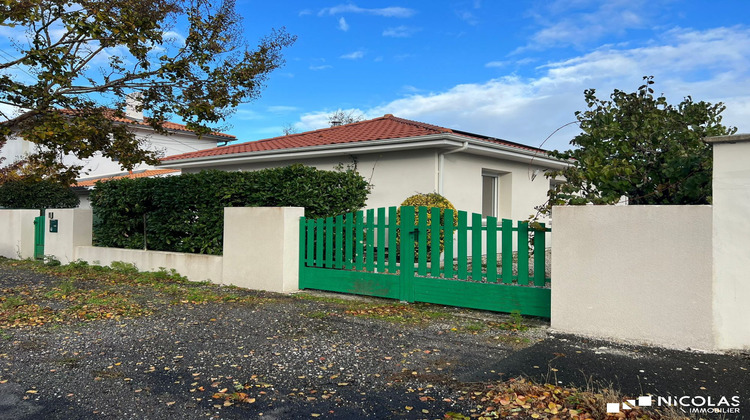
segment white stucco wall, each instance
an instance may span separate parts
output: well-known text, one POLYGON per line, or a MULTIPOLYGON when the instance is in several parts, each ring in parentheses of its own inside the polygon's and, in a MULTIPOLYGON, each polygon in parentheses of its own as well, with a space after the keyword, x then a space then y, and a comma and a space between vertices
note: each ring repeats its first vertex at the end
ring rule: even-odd
POLYGON ((54 255, 62 264, 67 264, 77 259, 75 251, 77 246, 91 246, 92 242, 92 213, 91 209, 49 209, 46 211, 45 226, 45 255, 54 255), (51 220, 57 220, 58 232, 50 232, 50 226, 51 220))
POLYGON ((462 203, 456 208, 480 214, 482 210, 482 176, 483 170, 498 174, 499 184, 498 188, 499 218, 508 218, 514 220, 524 220, 534 213, 534 207, 543 204, 546 200, 549 187, 549 181, 543 174, 543 168, 525 163, 505 160, 494 159, 490 157, 463 153, 445 155, 444 195, 454 203, 462 203), (536 168, 540 171, 533 180, 531 179, 536 168))
MULTIPOLYGON (((523 163, 466 153, 453 153, 445 156, 443 193, 457 209, 480 213, 482 202, 482 169, 508 174, 500 179, 499 194, 500 216, 517 220, 527 219, 534 211, 534 207, 544 203, 550 182, 540 172, 532 182, 531 176, 537 167, 523 163)), ((398 206, 406 198, 417 193, 437 192, 439 187, 438 149, 424 149, 356 155, 358 172, 372 183, 373 188, 366 204, 367 208, 398 206)), ((232 171, 241 170, 248 171, 299 163, 325 170, 334 169, 338 164, 351 165, 353 160, 348 156, 301 159, 231 165, 215 166, 216 169, 232 171)), ((197 172, 201 169, 182 168, 183 172, 197 172)))
MULTIPOLYGON (((304 208, 270 208, 245 207, 224 209, 224 256, 100 247, 92 247, 92 211, 88 209, 51 209, 46 213, 58 221, 58 233, 49 233, 44 255, 52 255, 66 265, 76 259, 99 265, 110 265, 116 261, 130 263, 142 271, 156 271, 161 268, 172 269, 193 281, 209 281, 220 284, 231 284, 247 288, 277 292, 292 292, 298 290, 299 268, 299 222, 304 213, 304 208)), ((32 210, 0 210, 0 228, 11 227, 30 237, 23 240, 31 244, 28 255, 20 256, 24 258, 33 256, 33 219, 39 212, 32 210), (29 228, 18 222, 19 217, 27 217, 29 228)), ((20 258, 15 251, 15 235, 0 236, 0 252, 10 258, 20 258)), ((49 217, 44 228, 49 228, 49 217)))
POLYGON ((221 284, 223 257, 212 255, 180 253, 175 252, 153 251, 113 248, 86 246, 78 246, 75 250, 75 258, 94 264, 106 266, 116 261, 134 264, 141 271, 157 271, 162 268, 174 269, 179 273, 192 281, 209 281, 221 284))
POLYGON ((747 239, 750 235, 750 145, 750 134, 715 138, 713 142, 714 163, 713 176, 714 271, 713 302, 717 346, 722 349, 750 349, 750 249, 747 245, 747 239))
POLYGON ((554 208, 555 247, 552 256, 552 292, 551 325, 553 329, 605 338, 615 338, 679 348, 714 349, 712 283, 712 206, 567 206, 554 208))
POLYGON ((33 258, 34 254, 34 219, 40 215, 39 210, 14 210, 0 209, 0 256, 8 258, 19 259, 33 258))
POLYGON ((300 236, 299 223, 304 214, 304 207, 240 207, 240 208, 224 208, 224 234, 223 283, 253 289, 284 293, 297 291, 299 287, 299 240, 300 236))
MULTIPOLYGON (((216 139, 199 138, 195 135, 181 132, 176 132, 172 135, 168 135, 159 134, 147 129, 134 128, 135 135, 145 140, 144 147, 148 150, 161 152, 165 156, 190 152, 216 147, 216 139)), ((79 178, 93 177, 121 173, 124 171, 119 163, 104 157, 100 153, 96 153, 93 157, 85 160, 76 159, 71 156, 67 156, 62 160, 66 164, 84 165, 79 178)), ((149 169, 153 169, 154 165, 140 164, 133 168, 134 171, 149 169)))
MULTIPOLYGON (((134 133, 145 140, 145 146, 148 150, 161 151, 165 156, 190 152, 216 147, 216 138, 199 138, 193 134, 178 132, 168 136, 155 133, 149 129, 134 128, 134 133)), ((81 178, 102 176, 120 173, 124 171, 118 163, 102 156, 100 152, 85 160, 77 159, 71 156, 65 156, 62 161, 67 165, 75 164, 84 166, 80 173, 81 178)), ((0 163, 0 167, 14 162, 33 152, 36 145, 17 137, 8 140, 0 150, 0 157, 6 157, 6 160, 0 163)), ((139 164, 133 170, 153 169, 153 165, 139 164)))
MULTIPOLYGON (((433 150, 405 150, 407 151, 365 154, 356 154, 356 163, 358 172, 374 186, 366 204, 366 208, 373 208, 397 206, 408 197, 417 193, 427 193, 436 191, 437 187, 436 169, 437 161, 437 152, 433 150)), ((339 165, 348 166, 354 163, 352 156, 340 156, 263 162, 234 165, 217 166, 216 169, 231 171, 250 171, 268 168, 282 167, 297 163, 323 170, 332 170, 339 165)), ((184 168, 184 173, 201 171, 199 169, 184 168)))

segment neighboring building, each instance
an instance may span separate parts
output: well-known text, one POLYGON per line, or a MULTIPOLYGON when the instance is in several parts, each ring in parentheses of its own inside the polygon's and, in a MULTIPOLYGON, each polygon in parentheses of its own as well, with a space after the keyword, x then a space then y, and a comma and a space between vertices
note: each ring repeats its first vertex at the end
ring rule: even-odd
POLYGON ((415 193, 438 192, 450 200, 457 209, 503 218, 525 219, 535 212, 534 207, 546 202, 550 182, 543 174, 546 170, 564 168, 566 163, 548 156, 545 150, 490 137, 436 126, 395 117, 389 114, 383 117, 324 129, 164 157, 160 168, 179 169, 184 173, 210 169, 233 171, 249 171, 298 163, 329 170, 341 165, 352 166, 373 184, 373 189, 367 202, 367 208, 396 206, 415 193))
MULTIPOLYGON (((155 132, 144 120, 142 114, 135 112, 130 107, 126 118, 111 117, 113 120, 129 125, 136 136, 144 140, 146 149, 158 151, 164 156, 214 148, 220 143, 224 143, 236 140, 234 136, 222 133, 212 133, 199 137, 184 125, 168 122, 163 124, 170 134, 166 135, 155 132)), ((64 164, 75 164, 83 166, 77 184, 74 189, 81 200, 81 207, 85 208, 89 207, 88 196, 96 180, 128 177, 160 176, 180 174, 177 170, 166 172, 162 170, 154 171, 154 166, 143 164, 138 165, 131 171, 124 171, 118 162, 105 157, 98 153, 84 161, 68 156, 63 157, 64 164)), ((6 157, 4 164, 9 164, 16 161, 33 152, 37 145, 19 138, 11 138, 0 150, 0 157, 6 157)))

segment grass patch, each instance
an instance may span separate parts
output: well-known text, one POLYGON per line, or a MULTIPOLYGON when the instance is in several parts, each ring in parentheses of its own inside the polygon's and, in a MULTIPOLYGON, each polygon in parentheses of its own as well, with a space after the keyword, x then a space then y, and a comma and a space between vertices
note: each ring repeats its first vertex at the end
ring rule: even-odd
POLYGON ((312 319, 323 319, 327 317, 328 317, 329 313, 328 312, 318 311, 315 311, 311 312, 303 313, 302 316, 312 319))
POLYGON ((183 304, 226 303, 249 303, 257 301, 255 296, 243 293, 237 288, 223 287, 204 282, 191 282, 173 270, 162 269, 156 272, 138 272, 136 267, 131 264, 113 262, 112 267, 103 267, 78 261, 62 266, 50 266, 38 261, 24 260, 19 261, 0 258, 0 265, 15 267, 57 277, 59 281, 43 287, 23 285, 2 290, 0 296, 0 328, 9 328, 69 324, 105 319, 130 318, 149 315, 162 306, 183 304))

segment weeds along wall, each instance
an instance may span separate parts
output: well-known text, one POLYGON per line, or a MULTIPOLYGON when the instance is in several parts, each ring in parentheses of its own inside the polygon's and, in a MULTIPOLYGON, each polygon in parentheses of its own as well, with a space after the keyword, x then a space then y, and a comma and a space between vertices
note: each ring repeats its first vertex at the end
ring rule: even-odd
POLYGON ((94 214, 94 244, 100 246, 134 249, 142 249, 218 255, 222 254, 223 239, 224 207, 304 207, 306 217, 325 217, 358 210, 364 207, 370 188, 368 182, 356 172, 351 170, 326 171, 300 165, 249 172, 204 171, 199 173, 160 178, 124 179, 98 183, 90 196, 94 214))

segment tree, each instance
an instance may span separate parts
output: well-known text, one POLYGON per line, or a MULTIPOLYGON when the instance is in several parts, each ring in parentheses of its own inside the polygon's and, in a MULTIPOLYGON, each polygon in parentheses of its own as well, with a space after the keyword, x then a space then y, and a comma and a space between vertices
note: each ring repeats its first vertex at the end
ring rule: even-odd
POLYGON ((299 131, 296 126, 292 123, 288 123, 283 125, 282 130, 284 136, 288 136, 289 135, 298 133, 299 131))
POLYGON ((234 0, 81 0, 73 2, 62 0, 16 0, 0 3, 0 21, 3 26, 19 29, 14 39, 15 55, 2 54, 0 64, 0 103, 16 110, 12 113, 0 112, 5 121, 0 126, 0 148, 12 134, 39 145, 37 152, 28 157, 27 164, 34 168, 53 169, 60 180, 69 182, 77 176, 80 167, 66 167, 61 162, 61 156, 69 154, 84 160, 99 151, 106 157, 118 160, 125 170, 141 162, 156 163, 157 154, 143 149, 141 142, 121 120, 128 95, 136 96, 140 101, 135 110, 148 114, 146 122, 158 132, 167 133, 162 124, 170 115, 176 115, 186 122, 187 127, 200 135, 215 131, 211 126, 223 121, 238 105, 257 98, 269 73, 283 64, 281 50, 294 42, 295 38, 281 29, 262 39, 256 49, 249 48, 241 35, 240 18, 234 9, 234 0))
POLYGON ((548 172, 546 177, 553 178, 560 177, 566 180, 550 189, 550 199, 540 210, 547 213, 552 205, 571 204, 615 204, 625 195, 630 204, 710 204, 712 169, 712 149, 702 139, 707 136, 727 135, 734 133, 736 129, 722 125, 720 115, 726 107, 721 103, 696 102, 689 96, 676 106, 669 104, 664 96, 653 97, 653 77, 644 77, 645 83, 632 93, 615 90, 608 100, 597 99, 594 89, 585 90, 585 98, 588 110, 575 113, 582 132, 569 143, 577 148, 563 152, 555 151, 549 153, 554 157, 571 161, 571 165, 565 169, 548 172))
POLYGON ((345 111, 340 109, 328 116, 328 122, 331 127, 363 121, 366 118, 361 113, 357 113, 353 110, 345 111))

